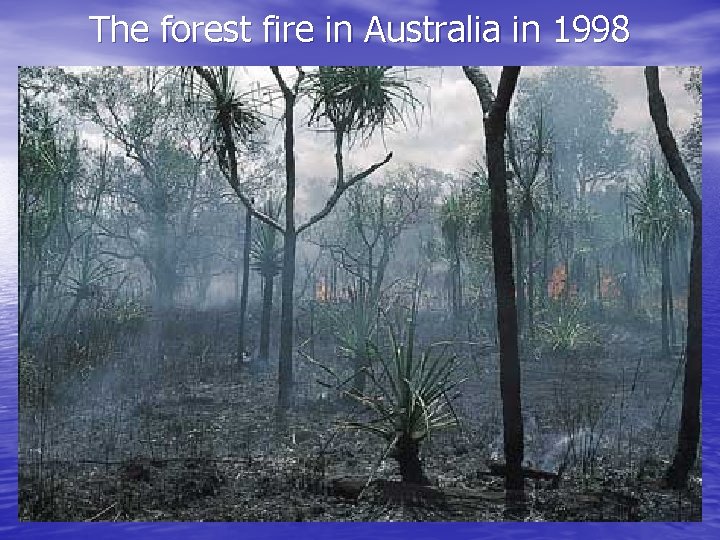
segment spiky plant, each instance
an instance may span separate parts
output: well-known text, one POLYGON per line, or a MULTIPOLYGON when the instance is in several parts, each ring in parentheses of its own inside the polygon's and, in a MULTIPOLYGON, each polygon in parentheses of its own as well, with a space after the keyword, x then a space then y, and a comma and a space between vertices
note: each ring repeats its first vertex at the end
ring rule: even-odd
POLYGON ((368 408, 372 415, 371 420, 350 422, 346 426, 379 435, 386 443, 384 455, 392 457, 397 461, 403 482, 425 484, 429 483, 420 458, 420 445, 436 430, 456 425, 458 420, 452 407, 452 392, 464 381, 456 374, 460 363, 456 356, 447 354, 448 343, 432 344, 420 353, 416 349, 416 305, 414 305, 401 333, 391 325, 387 326, 392 349, 385 353, 374 343, 368 348, 371 359, 367 372, 370 383, 366 392, 351 390, 347 394, 368 408))
POLYGON ((363 392, 366 384, 366 371, 371 360, 370 349, 376 334, 378 318, 378 308, 370 302, 368 294, 355 294, 351 296, 350 305, 343 309, 335 310, 331 313, 331 325, 334 330, 342 354, 352 362, 354 372, 352 379, 353 383, 352 388, 358 392, 363 392))
POLYGON ((384 313, 391 350, 382 349, 375 340, 367 342, 366 349, 369 359, 368 364, 360 369, 367 375, 369 383, 363 391, 346 387, 355 377, 344 378, 329 367, 301 352, 304 358, 330 375, 335 382, 331 385, 345 395, 363 405, 370 414, 369 419, 345 422, 343 427, 364 431, 380 437, 386 442, 381 461, 390 456, 397 461, 401 477, 404 482, 415 484, 429 484, 420 456, 421 443, 437 430, 458 425, 458 419, 452 406, 455 392, 464 379, 458 376, 459 358, 446 352, 451 343, 446 342, 429 345, 421 353, 416 350, 416 300, 400 329, 395 327, 384 313))
POLYGON ((681 192, 676 185, 667 166, 660 165, 652 154, 647 160, 640 172, 638 181, 630 186, 627 193, 628 207, 628 219, 631 225, 637 247, 646 265, 652 260, 659 262, 661 278, 661 316, 662 320, 661 337, 662 349, 668 355, 670 351, 671 319, 672 300, 670 268, 670 257, 680 238, 688 232, 689 216, 688 206, 681 192))
MULTIPOLYGON (((269 346, 270 324, 272 308, 274 283, 275 277, 280 273, 282 266, 282 257, 283 253, 281 236, 276 229, 262 222, 256 222, 250 249, 251 267, 260 274, 263 282, 263 295, 259 357, 262 362, 267 363, 269 356, 269 346)), ((271 198, 266 201, 263 212, 275 220, 280 214, 282 205, 280 201, 276 201, 271 198)))
POLYGON ((544 322, 539 323, 538 327, 541 340, 547 347, 554 351, 565 351, 574 350, 579 347, 591 345, 597 342, 597 337, 591 327, 582 320, 581 309, 581 304, 574 302, 563 302, 559 299, 544 322))
POLYGON ((667 167, 658 164, 654 157, 650 157, 640 171, 638 181, 629 186, 627 196, 629 211, 629 220, 636 239, 637 246, 646 262, 657 256, 662 246, 671 247, 676 243, 688 222, 688 211, 680 191, 675 185, 667 167))
POLYGON ((356 135, 364 139, 369 138, 377 128, 382 129, 398 124, 404 125, 408 112, 413 112, 422 105, 412 92, 411 81, 405 69, 388 66, 321 66, 318 70, 307 77, 305 91, 310 95, 312 102, 308 121, 310 125, 321 125, 327 121, 338 137, 352 137, 356 135))

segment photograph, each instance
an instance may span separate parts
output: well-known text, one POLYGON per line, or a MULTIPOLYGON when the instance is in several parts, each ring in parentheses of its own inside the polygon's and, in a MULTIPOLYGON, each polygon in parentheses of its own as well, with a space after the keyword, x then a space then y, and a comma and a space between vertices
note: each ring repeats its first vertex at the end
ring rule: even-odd
POLYGON ((698 66, 629 67, 605 66, 52 66, 18 67, 17 509, 20 522, 599 522, 702 522, 701 384, 702 380, 702 69, 698 66))

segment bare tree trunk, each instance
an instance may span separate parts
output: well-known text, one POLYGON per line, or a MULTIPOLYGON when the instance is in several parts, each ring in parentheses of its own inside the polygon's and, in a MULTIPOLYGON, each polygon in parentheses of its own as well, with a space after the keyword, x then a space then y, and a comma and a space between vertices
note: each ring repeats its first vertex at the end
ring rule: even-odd
POLYGON ((238 329, 237 362, 243 362, 243 356, 246 352, 246 345, 245 340, 249 284, 250 270, 250 256, 252 225, 252 213, 246 207, 245 212, 245 224, 243 250, 242 282, 241 291, 239 320, 238 329))
POLYGON ((526 214, 528 250, 528 260, 527 264, 528 270, 527 298, 528 320, 528 335, 531 340, 534 336, 534 327, 535 323, 534 318, 535 313, 534 308, 535 284, 534 259, 535 255, 534 236, 534 225, 532 212, 530 211, 526 214))
POLYGON ((524 441, 521 404, 521 376, 518 349, 518 321, 513 273, 512 239, 507 194, 507 178, 504 145, 506 129, 506 117, 520 71, 520 67, 503 67, 497 97, 493 99, 491 88, 486 76, 475 68, 463 67, 465 74, 475 88, 485 115, 484 123, 489 186, 491 191, 491 226, 493 261, 497 307, 497 324, 499 337, 501 397, 503 404, 504 444, 506 467, 506 492, 522 498, 524 494, 522 463, 524 451, 524 441))
POLYGON ((269 349, 270 337, 271 317, 273 300, 274 276, 270 274, 263 277, 263 297, 260 334, 259 353, 259 361, 263 366, 267 366, 269 359, 269 349))
POLYGON ((666 104, 659 85, 659 69, 648 65, 645 69, 645 75, 650 113, 656 130, 661 148, 678 186, 690 204, 693 222, 693 230, 689 276, 686 351, 686 358, 683 391, 683 400, 676 452, 672 463, 666 473, 666 479, 669 486, 677 489, 686 486, 690 469, 694 466, 697 456, 701 425, 700 413, 701 407, 702 361, 702 201, 693 184, 681 156, 675 138, 669 126, 666 104))
POLYGON ((281 310, 278 379, 278 409, 281 413, 289 409, 292 403, 293 391, 293 339, 295 258, 297 234, 296 232, 294 210, 296 183, 296 166, 294 152, 294 109, 296 97, 292 91, 284 89, 285 109, 285 129, 284 144, 286 177, 285 208, 285 223, 283 253, 283 262, 281 278, 281 310))

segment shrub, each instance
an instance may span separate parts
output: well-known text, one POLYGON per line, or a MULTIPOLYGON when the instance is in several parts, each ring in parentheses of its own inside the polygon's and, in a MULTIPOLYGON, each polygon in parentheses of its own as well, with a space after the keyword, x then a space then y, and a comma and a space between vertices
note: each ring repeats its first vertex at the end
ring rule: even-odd
POLYGON ((581 304, 575 302, 558 304, 550 313, 546 321, 539 324, 539 336, 544 345, 554 351, 561 351, 574 350, 580 347, 592 345, 597 343, 597 336, 590 326, 582 321, 581 304))
MULTIPOLYGON (((365 372, 369 383, 366 390, 342 388, 343 393, 366 407, 371 416, 368 420, 348 422, 344 424, 347 428, 359 429, 382 437, 386 443, 382 459, 389 456, 397 460, 403 481, 416 484, 427 484, 428 480, 424 473, 420 455, 420 444, 436 430, 456 425, 457 418, 452 407, 452 393, 463 381, 456 375, 459 362, 456 356, 447 354, 449 343, 439 343, 428 346, 421 354, 416 351, 416 308, 414 305, 401 333, 388 323, 388 330, 391 351, 383 351, 376 343, 370 342, 367 348, 368 364, 361 369, 365 372)), ((343 381, 325 366, 321 366, 335 377, 340 388, 349 381, 343 381)))

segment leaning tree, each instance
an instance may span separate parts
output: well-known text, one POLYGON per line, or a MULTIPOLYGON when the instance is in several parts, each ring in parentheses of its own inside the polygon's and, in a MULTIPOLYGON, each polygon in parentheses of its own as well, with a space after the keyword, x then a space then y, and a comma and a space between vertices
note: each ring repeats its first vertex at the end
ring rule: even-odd
POLYGON ((663 154, 679 188, 690 205, 692 218, 692 240, 687 307, 687 327, 683 395, 682 408, 676 453, 666 475, 668 485, 674 488, 686 486, 689 473, 695 462, 699 443, 701 423, 700 417, 702 372, 702 201, 690 177, 669 124, 666 104, 660 86, 658 66, 647 66, 645 70, 649 109, 663 154))

